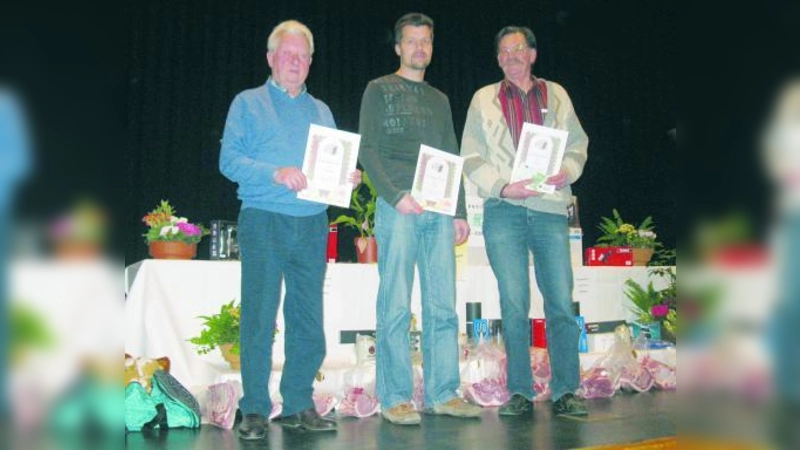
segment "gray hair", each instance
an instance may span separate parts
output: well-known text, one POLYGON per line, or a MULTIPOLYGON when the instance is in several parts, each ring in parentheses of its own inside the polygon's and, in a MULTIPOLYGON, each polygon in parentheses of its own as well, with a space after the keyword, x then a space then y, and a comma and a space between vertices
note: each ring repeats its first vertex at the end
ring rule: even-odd
POLYGON ((537 48, 536 38, 531 29, 527 27, 515 26, 506 26, 499 31, 495 38, 495 48, 497 53, 501 52, 499 47, 501 40, 506 36, 510 34, 519 33, 523 35, 526 41, 528 46, 533 49, 537 48))
POLYGON ((287 20, 277 25, 272 31, 268 38, 267 45, 268 51, 272 52, 277 48, 284 34, 286 33, 303 36, 307 41, 309 46, 310 54, 313 55, 314 51, 314 46, 313 35, 307 26, 296 20, 287 20))

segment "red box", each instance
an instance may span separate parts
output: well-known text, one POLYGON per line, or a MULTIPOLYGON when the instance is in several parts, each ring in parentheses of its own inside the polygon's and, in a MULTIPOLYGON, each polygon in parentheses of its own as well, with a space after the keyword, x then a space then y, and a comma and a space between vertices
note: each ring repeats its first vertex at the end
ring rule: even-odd
POLYGON ((330 225, 327 243, 327 262, 336 262, 338 255, 338 225, 330 225))
POLYGON ((618 247, 591 247, 586 250, 585 255, 585 265, 590 266, 633 266, 633 256, 631 247, 623 246, 618 247))
POLYGON ((539 348, 547 348, 546 327, 546 323, 545 319, 531 319, 532 327, 532 346, 539 348))

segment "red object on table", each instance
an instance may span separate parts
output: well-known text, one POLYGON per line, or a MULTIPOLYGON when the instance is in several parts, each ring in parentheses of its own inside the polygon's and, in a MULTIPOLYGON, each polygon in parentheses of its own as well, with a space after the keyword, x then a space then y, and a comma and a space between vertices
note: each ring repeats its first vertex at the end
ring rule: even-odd
POLYGON ((330 225, 327 243, 327 255, 326 260, 329 262, 336 262, 338 255, 338 225, 330 225))
POLYGON ((617 247, 591 247, 586 250, 585 255, 585 264, 588 266, 633 266, 633 253, 631 247, 623 246, 617 247))

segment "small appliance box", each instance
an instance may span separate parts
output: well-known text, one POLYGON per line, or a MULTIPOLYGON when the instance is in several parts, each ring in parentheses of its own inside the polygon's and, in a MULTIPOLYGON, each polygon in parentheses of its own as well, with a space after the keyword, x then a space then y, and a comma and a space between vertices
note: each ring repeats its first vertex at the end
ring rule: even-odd
POLYGON ((633 266, 633 260, 632 249, 629 247, 591 247, 586 250, 586 266, 633 266))
POLYGON ((212 220, 210 228, 210 260, 239 260, 239 249, 237 239, 237 222, 226 220, 212 220))
POLYGON ((570 256, 573 267, 578 267, 583 266, 583 243, 582 238, 583 236, 581 228, 569 227, 570 256))

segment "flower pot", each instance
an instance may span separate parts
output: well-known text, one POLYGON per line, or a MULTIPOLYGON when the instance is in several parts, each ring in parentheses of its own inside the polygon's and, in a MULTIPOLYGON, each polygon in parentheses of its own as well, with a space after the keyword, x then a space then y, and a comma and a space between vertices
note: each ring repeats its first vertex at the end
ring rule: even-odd
POLYGON ((102 254, 102 249, 101 245, 95 242, 90 242, 70 240, 64 240, 56 243, 54 249, 54 253, 57 259, 62 260, 89 260, 97 258, 102 254))
POLYGON ((377 263, 377 244, 374 236, 370 237, 356 237, 354 241, 357 258, 358 263, 377 263))
POLYGON ((633 266, 646 266, 651 259, 654 253, 654 248, 642 248, 632 247, 632 252, 633 266))
POLYGON ((193 259, 196 255, 197 244, 193 243, 189 244, 181 241, 153 241, 149 243, 149 254, 156 259, 169 259, 186 260, 193 259))
POLYGON ((224 360, 229 364, 232 369, 236 370, 240 370, 241 367, 240 362, 240 354, 233 354, 231 351, 233 344, 221 344, 219 347, 222 354, 224 360))

